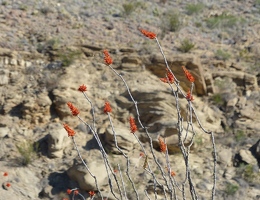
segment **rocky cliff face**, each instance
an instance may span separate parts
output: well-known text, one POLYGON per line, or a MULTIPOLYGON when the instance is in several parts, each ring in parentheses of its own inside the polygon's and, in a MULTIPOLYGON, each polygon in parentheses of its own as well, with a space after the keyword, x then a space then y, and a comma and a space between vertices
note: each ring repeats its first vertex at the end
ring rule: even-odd
MULTIPOLYGON (((139 156, 140 151, 137 147, 135 138, 128 135, 128 118, 134 110, 133 104, 129 99, 122 83, 107 66, 103 65, 102 49, 108 49, 114 61, 115 68, 124 76, 139 106, 141 119, 149 129, 157 155, 160 156, 158 140, 158 135, 166 138, 171 159, 176 165, 175 172, 180 172, 184 165, 178 150, 176 105, 170 91, 158 78, 165 77, 165 64, 158 48, 152 41, 145 40, 138 32, 137 27, 141 26, 157 33, 164 49, 171 69, 180 82, 181 88, 187 92, 189 87, 181 67, 185 66, 195 76, 194 105, 198 116, 205 128, 215 132, 218 155, 218 165, 217 170, 218 184, 216 194, 218 199, 259 199, 260 127, 260 94, 259 87, 260 81, 258 36, 259 30, 259 1, 206 3, 201 12, 191 15, 187 11, 190 4, 185 1, 180 3, 168 1, 141 1, 131 14, 124 10, 121 1, 93 1, 89 4, 82 1, 70 1, 55 3, 46 1, 39 3, 32 1, 13 3, 1 1, 0 10, 0 137, 0 162, 1 173, 8 172, 8 176, 3 176, 0 182, 3 186, 0 199, 15 198, 22 199, 60 199, 67 197, 66 188, 79 187, 86 192, 94 188, 93 183, 89 181, 89 175, 81 165, 71 142, 61 124, 68 121, 77 131, 76 141, 83 156, 95 172, 100 175, 100 185, 104 191, 109 191, 96 142, 88 129, 72 116, 66 105, 68 101, 75 103, 86 121, 92 123, 91 109, 83 95, 76 90, 81 83, 87 85, 88 94, 95 107, 97 129, 103 144, 113 161, 120 160, 121 155, 117 155, 110 127, 106 117, 103 113, 104 100, 110 100, 113 110, 113 120, 119 136, 118 144, 131 158, 131 164, 136 165, 137 180, 143 180, 140 189, 152 187, 142 169, 143 162, 139 156), (161 19, 167 20, 168 9, 174 12, 176 7, 180 8, 178 14, 181 26, 174 32, 163 28, 161 19), (196 46, 187 53, 180 52, 182 41, 188 37, 196 46), (236 20, 230 21, 230 16, 236 16, 236 20), (240 12, 245 16, 242 20, 240 12), (7 183, 11 183, 11 187, 7 187, 7 183)), ((210 185, 203 177, 205 171, 200 167, 208 161, 209 137, 201 132, 196 125, 197 136, 192 152, 191 167, 196 172, 195 183, 202 198, 208 198, 210 185)), ((148 140, 141 130, 138 136, 146 146, 148 140)), ((180 99, 180 108, 183 114, 186 110, 185 99, 180 99)))

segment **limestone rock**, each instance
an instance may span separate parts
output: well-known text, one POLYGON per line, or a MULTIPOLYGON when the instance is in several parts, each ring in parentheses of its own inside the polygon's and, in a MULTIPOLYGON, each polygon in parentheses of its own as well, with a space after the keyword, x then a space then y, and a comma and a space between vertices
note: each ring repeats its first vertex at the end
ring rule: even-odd
POLYGON ((7 85, 9 82, 9 70, 7 70, 1 69, 0 72, 0 86, 7 85))
MULTIPOLYGON (((137 140, 127 127, 121 126, 117 126, 115 127, 116 135, 116 139, 118 147, 125 153, 130 152, 134 147, 137 143, 137 140)), ((113 153, 116 153, 121 154, 120 151, 117 150, 115 143, 114 135, 112 131, 111 127, 110 127, 106 129, 104 136, 105 149, 113 153)))
MULTIPOLYGON (((180 82, 181 85, 186 92, 190 86, 189 82, 186 78, 183 71, 182 66, 185 66, 191 73, 194 76, 195 80, 195 87, 194 94, 201 95, 205 95, 206 93, 206 87, 202 68, 201 67, 201 63, 199 58, 194 56, 185 54, 180 54, 182 55, 174 56, 167 56, 168 62, 169 63, 171 63, 170 67, 173 73, 180 82)), ((156 75, 161 78, 161 77, 165 77, 165 65, 164 60, 161 54, 158 53, 151 56, 150 61, 151 59, 151 64, 147 63, 146 68, 153 72, 156 75)))
POLYGON ((66 132, 63 127, 59 124, 58 123, 54 123, 49 125, 48 145, 48 154, 50 158, 62 158, 63 156, 63 151, 64 149, 70 141, 66 132))
MULTIPOLYGON (((83 164, 79 164, 81 165, 75 165, 68 169, 67 173, 70 178, 78 183, 80 188, 87 191, 93 191, 97 190, 95 182, 95 180, 91 175, 83 164)), ((87 162, 87 164, 88 168, 93 175, 96 176, 98 185, 101 189, 102 188, 108 184, 107 177, 108 177, 104 163, 104 161, 98 160, 91 158, 91 162, 87 162)))
POLYGON ((247 163, 247 164, 256 165, 257 165, 257 161, 249 150, 241 149, 239 152, 239 154, 241 158, 241 160, 247 163))
POLYGON ((231 167, 232 165, 232 150, 230 149, 221 148, 218 153, 218 161, 225 165, 226 166, 227 166, 231 167))

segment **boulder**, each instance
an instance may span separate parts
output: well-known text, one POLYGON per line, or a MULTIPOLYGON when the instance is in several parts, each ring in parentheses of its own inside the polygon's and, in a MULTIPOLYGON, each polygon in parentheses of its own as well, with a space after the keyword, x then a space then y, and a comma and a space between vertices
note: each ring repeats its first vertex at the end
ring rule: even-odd
MULTIPOLYGON (((127 153, 133 150, 134 147, 138 142, 133 134, 131 133, 129 128, 125 126, 117 126, 119 125, 115 126, 115 133, 117 144, 118 147, 125 153, 127 153)), ((121 154, 119 150, 117 148, 115 144, 115 141, 114 134, 110 126, 109 125, 105 132, 104 137, 104 146, 107 151, 118 154, 121 154)))
MULTIPOLYGON (((87 169, 83 164, 76 164, 67 170, 67 173, 70 178, 78 183, 80 188, 87 191, 96 191, 97 189, 96 187, 95 180, 91 175, 87 169)), ((101 189, 102 188, 109 184, 108 183, 107 177, 108 177, 104 163, 104 161, 96 159, 91 158, 89 162, 86 162, 88 168, 93 175, 96 176, 98 185, 101 189)))
POLYGON ((63 156, 63 151, 66 146, 70 143, 67 133, 64 129, 61 124, 55 123, 53 123, 49 125, 48 130, 49 133, 48 138, 48 156, 51 158, 62 158, 63 156))
MULTIPOLYGON (((196 56, 196 57, 192 55, 186 54, 182 54, 178 55, 172 55, 168 56, 166 55, 169 65, 173 73, 180 82, 180 84, 186 92, 190 87, 190 83, 186 78, 182 68, 182 66, 185 66, 195 78, 195 82, 194 94, 201 95, 206 95, 207 90, 206 87, 203 71, 201 65, 200 59, 196 56)), ((161 54, 159 53, 151 56, 150 61, 151 63, 144 64, 146 65, 146 69, 150 70, 150 71, 160 78, 165 77, 166 69, 165 63, 163 58, 161 54)))

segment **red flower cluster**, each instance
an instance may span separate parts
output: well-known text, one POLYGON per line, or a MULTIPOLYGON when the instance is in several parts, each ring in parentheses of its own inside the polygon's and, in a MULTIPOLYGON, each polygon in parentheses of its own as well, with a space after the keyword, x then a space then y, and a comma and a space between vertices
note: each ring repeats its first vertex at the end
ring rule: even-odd
POLYGON ((151 39, 155 39, 156 38, 156 34, 152 32, 146 31, 148 30, 140 29, 138 30, 145 36, 151 39))
POLYGON ((3 176, 8 176, 8 172, 4 172, 3 176))
POLYGON ((87 91, 87 87, 83 84, 78 88, 78 91, 83 92, 87 91))
POLYGON ((67 194, 71 195, 70 194, 72 193, 72 190, 71 189, 67 189, 67 194))
POLYGON ((6 187, 10 187, 12 185, 9 183, 10 182, 6 183, 6 187))
POLYGON ((110 65, 114 62, 113 61, 107 50, 104 50, 103 52, 104 56, 104 60, 105 64, 110 65))
POLYGON ((184 72, 186 77, 190 82, 194 82, 195 80, 195 79, 187 69, 183 66, 182 67, 182 68, 184 72))
POLYGON ((186 99, 190 101, 193 101, 194 99, 192 95, 191 94, 190 90, 189 90, 186 96, 186 99))
POLYGON ((137 127, 135 123, 135 121, 133 117, 130 117, 129 120, 131 133, 133 133, 133 134, 137 131, 137 127))
POLYGON ((161 81, 165 83, 168 83, 169 80, 169 83, 172 83, 170 84, 174 83, 174 75, 170 72, 168 68, 166 68, 167 75, 166 73, 167 79, 166 77, 164 78, 160 78, 161 81))
POLYGON ((91 197, 95 195, 95 192, 93 191, 89 191, 89 194, 91 197))
POLYGON ((112 112, 112 109, 109 103, 110 102, 105 102, 104 111, 104 113, 107 113, 112 112))
POLYGON ((172 177, 176 175, 177 174, 173 171, 170 172, 172 173, 170 173, 172 177))
POLYGON ((138 155, 140 155, 140 157, 144 157, 146 155, 142 152, 138 155))
POLYGON ((69 136, 73 137, 75 135, 75 131, 68 126, 67 124, 63 124, 64 128, 67 132, 68 133, 68 137, 71 137, 69 136))
POLYGON ((159 136, 158 141, 159 139, 159 144, 161 152, 166 153, 167 146, 162 137, 159 136))
POLYGON ((80 113, 78 109, 70 102, 67 103, 67 104, 70 109, 73 116, 76 116, 80 113))

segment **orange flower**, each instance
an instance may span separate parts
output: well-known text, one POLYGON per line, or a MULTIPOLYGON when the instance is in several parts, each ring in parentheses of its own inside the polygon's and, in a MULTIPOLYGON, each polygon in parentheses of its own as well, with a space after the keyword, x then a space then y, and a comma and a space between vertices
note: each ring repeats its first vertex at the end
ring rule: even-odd
POLYGON ((156 34, 152 32, 146 31, 148 30, 140 29, 138 30, 145 36, 151 39, 155 39, 156 38, 156 34))
POLYGON ((182 67, 182 68, 184 71, 186 77, 190 82, 194 82, 195 80, 195 79, 187 69, 183 66, 182 67))
POLYGON ((78 88, 78 91, 83 92, 87 91, 87 87, 83 84, 78 88))
POLYGON ((177 174, 173 171, 170 172, 172 173, 170 173, 172 177, 176 175, 177 174))
POLYGON ((104 56, 104 60, 105 64, 110 65, 114 62, 113 61, 107 50, 104 50, 103 52, 104 56))
POLYGON ((158 141, 159 139, 159 144, 161 152, 166 153, 167 146, 162 137, 159 136, 158 141))
POLYGON ((89 194, 91 197, 95 195, 95 192, 93 191, 89 191, 89 194))
POLYGON ((189 90, 186 96, 186 99, 190 101, 193 101, 194 99, 190 92, 190 90, 189 90))
POLYGON ((74 190, 74 195, 78 195, 79 193, 79 191, 78 190, 74 190))
POLYGON ((8 176, 8 173, 6 172, 4 172, 3 176, 8 176))
POLYGON ((67 189, 67 194, 71 195, 70 194, 72 193, 72 190, 71 189, 67 189))
POLYGON ((138 155, 140 155, 140 157, 144 157, 146 155, 142 152, 138 155))
POLYGON ((67 132, 68 133, 68 137, 71 137, 69 136, 73 137, 75 135, 75 131, 68 126, 67 124, 63 124, 64 128, 67 132))
POLYGON ((73 116, 76 116, 80 113, 78 109, 70 102, 67 103, 67 104, 70 109, 73 116))
POLYGON ((167 69, 169 68, 166 68, 167 74, 166 73, 167 79, 166 77, 164 78, 160 78, 161 81, 165 83, 168 83, 169 80, 169 83, 172 83, 170 84, 174 83, 174 75, 167 69))
POLYGON ((131 133, 133 133, 133 134, 137 131, 137 127, 135 123, 135 121, 133 117, 130 117, 129 120, 131 133))
POLYGON ((6 183, 6 187, 10 187, 12 185, 10 183, 6 183))
POLYGON ((106 101, 105 104, 104 109, 104 113, 107 113, 112 112, 112 109, 109 103, 109 102, 106 101))

